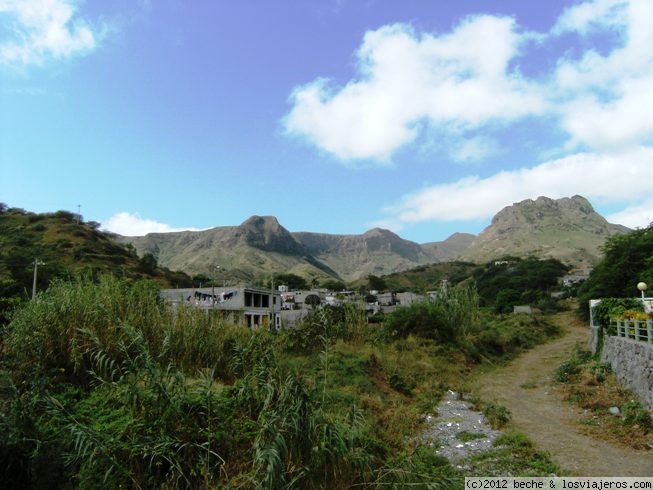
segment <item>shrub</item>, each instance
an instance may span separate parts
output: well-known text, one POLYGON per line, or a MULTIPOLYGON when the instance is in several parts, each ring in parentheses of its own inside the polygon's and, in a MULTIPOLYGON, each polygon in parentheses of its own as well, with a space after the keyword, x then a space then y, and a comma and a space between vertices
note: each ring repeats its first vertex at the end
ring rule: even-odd
POLYGON ((570 381, 573 377, 579 374, 580 370, 578 366, 575 362, 570 361, 562 363, 554 372, 554 377, 556 381, 565 383, 570 381))
POLYGON ((650 413, 646 410, 637 402, 630 402, 621 407, 623 415, 623 421, 624 425, 632 426, 637 425, 646 431, 650 430, 653 426, 653 425, 650 413))
POLYGON ((491 427, 496 430, 503 428, 509 422, 511 418, 511 414, 509 410, 504 406, 492 403, 490 403, 483 409, 483 413, 491 427))
POLYGON ((399 307, 386 317, 384 325, 384 331, 389 338, 404 338, 411 334, 433 339, 444 343, 453 342, 477 327, 479 315, 478 304, 478 296, 474 288, 457 288, 435 301, 426 301, 415 303, 405 307, 399 307))

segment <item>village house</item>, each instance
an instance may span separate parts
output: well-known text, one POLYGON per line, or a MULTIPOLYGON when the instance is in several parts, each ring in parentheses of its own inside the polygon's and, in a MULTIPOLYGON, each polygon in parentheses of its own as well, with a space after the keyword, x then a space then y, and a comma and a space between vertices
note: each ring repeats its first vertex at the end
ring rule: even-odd
POLYGON ((166 289, 161 291, 161 296, 174 307, 182 303, 209 311, 220 311, 226 319, 235 324, 254 328, 273 325, 277 329, 281 328, 282 320, 279 314, 281 310, 281 297, 279 291, 272 293, 271 289, 252 287, 225 287, 221 288, 206 287, 202 288, 166 289))

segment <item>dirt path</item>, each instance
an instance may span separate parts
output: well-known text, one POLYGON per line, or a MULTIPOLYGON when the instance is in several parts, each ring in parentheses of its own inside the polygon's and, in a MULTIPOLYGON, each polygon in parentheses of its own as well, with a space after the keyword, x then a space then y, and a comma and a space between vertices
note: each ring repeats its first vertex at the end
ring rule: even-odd
POLYGON ((474 390, 482 399, 499 403, 507 407, 512 413, 512 420, 517 429, 523 432, 540 448, 549 452, 553 460, 564 470, 576 476, 653 476, 653 455, 651 451, 637 451, 594 439, 578 432, 578 422, 581 418, 580 410, 564 400, 552 381, 552 371, 568 358, 577 342, 585 347, 588 331, 586 327, 577 325, 570 314, 559 314, 554 319, 565 331, 562 337, 529 351, 505 367, 483 375, 478 381, 474 390))

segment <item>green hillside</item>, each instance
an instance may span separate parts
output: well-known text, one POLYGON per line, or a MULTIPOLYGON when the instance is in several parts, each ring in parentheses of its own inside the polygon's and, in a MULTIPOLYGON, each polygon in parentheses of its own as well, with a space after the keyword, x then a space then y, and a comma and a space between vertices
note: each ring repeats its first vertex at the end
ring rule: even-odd
POLYGON ((136 255, 135 250, 116 243, 109 235, 98 230, 99 224, 95 222, 85 222, 75 214, 67 211, 39 214, 0 204, 0 323, 4 323, 7 311, 16 304, 31 297, 35 260, 39 261, 36 290, 43 291, 54 278, 67 277, 82 273, 111 274, 132 279, 152 279, 164 287, 181 286, 191 283, 187 274, 158 267, 153 257, 147 255, 141 258, 136 255))
POLYGON ((559 281, 569 268, 557 259, 540 259, 532 257, 524 259, 516 257, 505 257, 501 260, 480 265, 458 261, 420 266, 407 271, 390 274, 381 278, 386 289, 397 292, 406 291, 421 293, 441 289, 443 279, 452 287, 462 283, 473 283, 478 291, 482 306, 492 306, 499 312, 511 311, 513 304, 530 304, 546 308, 552 306, 550 291, 559 289, 559 281))
POLYGON ((477 265, 469 262, 452 261, 419 266, 406 271, 393 273, 383 277, 388 289, 398 292, 405 291, 411 291, 419 293, 424 293, 431 290, 436 290, 440 288, 442 280, 446 279, 452 286, 470 277, 477 265))

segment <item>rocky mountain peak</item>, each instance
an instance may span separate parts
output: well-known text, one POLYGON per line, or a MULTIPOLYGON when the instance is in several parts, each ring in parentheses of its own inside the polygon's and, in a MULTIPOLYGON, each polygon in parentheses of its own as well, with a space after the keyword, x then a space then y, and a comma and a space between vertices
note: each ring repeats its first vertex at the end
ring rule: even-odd
POLYGON ((490 225, 479 235, 470 248, 463 253, 464 258, 479 261, 492 259, 505 255, 554 257, 573 264, 584 264, 597 262, 600 252, 600 247, 608 236, 625 231, 623 227, 610 224, 600 214, 596 213, 591 204, 584 197, 576 195, 570 198, 553 199, 541 196, 534 200, 528 199, 504 208, 494 216, 490 225))
POLYGON ((289 231, 282 226, 274 216, 261 216, 253 215, 236 228, 235 237, 246 244, 262 250, 284 253, 303 253, 303 247, 293 237, 289 231))

